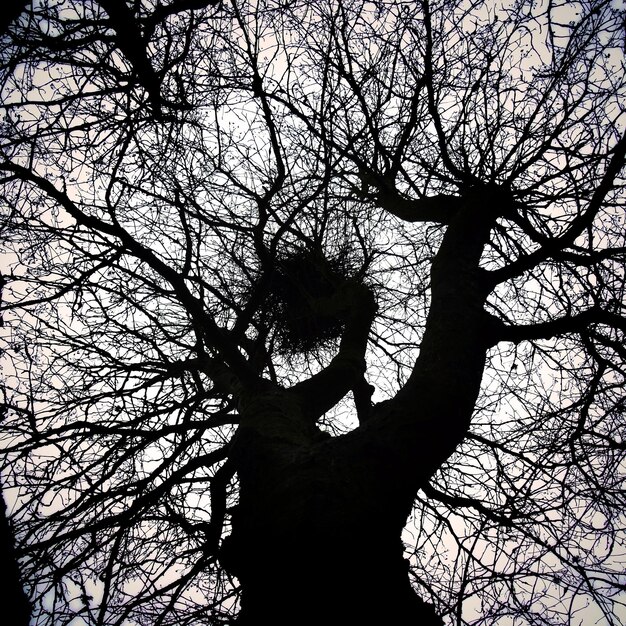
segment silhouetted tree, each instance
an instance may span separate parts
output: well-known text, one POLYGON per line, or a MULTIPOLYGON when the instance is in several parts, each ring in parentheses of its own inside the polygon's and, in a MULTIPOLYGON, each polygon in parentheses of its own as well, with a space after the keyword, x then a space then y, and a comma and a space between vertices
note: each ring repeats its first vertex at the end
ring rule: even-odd
POLYGON ((625 103, 624 12, 618 1, 538 2, 453 0, 200 2, 188 0, 38 0, 11 15, 2 40, 2 214, 4 282, 2 476, 22 569, 38 625, 221 624, 617 624, 625 617, 624 414, 625 103))

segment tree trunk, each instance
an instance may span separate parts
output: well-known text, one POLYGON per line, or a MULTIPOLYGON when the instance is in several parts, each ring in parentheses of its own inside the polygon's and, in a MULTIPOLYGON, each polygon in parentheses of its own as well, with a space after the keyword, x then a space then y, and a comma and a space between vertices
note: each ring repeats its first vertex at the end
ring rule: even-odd
POLYGON ((361 435, 329 439, 304 419, 290 395, 276 391, 259 395, 242 413, 242 423, 230 455, 237 466, 240 483, 240 502, 233 517, 233 531, 222 550, 221 561, 242 583, 242 600, 238 626, 332 624, 404 624, 438 626, 442 623, 433 610, 416 596, 410 584, 400 536, 410 510, 415 491, 411 480, 402 480, 406 469, 394 462, 394 452, 373 444, 361 435), (255 423, 264 425, 258 430, 255 423))

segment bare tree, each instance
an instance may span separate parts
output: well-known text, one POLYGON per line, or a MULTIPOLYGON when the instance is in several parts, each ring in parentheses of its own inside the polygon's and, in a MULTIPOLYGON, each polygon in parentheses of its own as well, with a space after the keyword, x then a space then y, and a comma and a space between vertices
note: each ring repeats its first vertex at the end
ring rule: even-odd
POLYGON ((625 102, 624 13, 617 2, 428 1, 256 2, 42 0, 16 9, 1 41, 2 95, 3 368, 2 481, 16 532, 19 557, 37 624, 149 625, 190 624, 620 624, 625 616, 624 416, 625 102))

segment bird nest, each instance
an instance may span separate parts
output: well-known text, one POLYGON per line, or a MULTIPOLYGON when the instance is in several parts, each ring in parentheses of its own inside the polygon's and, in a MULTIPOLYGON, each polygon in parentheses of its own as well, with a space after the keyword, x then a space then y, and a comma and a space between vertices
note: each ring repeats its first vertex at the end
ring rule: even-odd
POLYGON ((350 286, 361 281, 363 272, 363 263, 343 251, 328 259, 321 251, 307 248, 300 248, 277 257, 275 265, 267 279, 266 295, 262 308, 264 319, 270 320, 279 352, 287 355, 306 354, 316 352, 326 347, 341 336, 346 322, 346 313, 349 308, 347 292, 350 286))

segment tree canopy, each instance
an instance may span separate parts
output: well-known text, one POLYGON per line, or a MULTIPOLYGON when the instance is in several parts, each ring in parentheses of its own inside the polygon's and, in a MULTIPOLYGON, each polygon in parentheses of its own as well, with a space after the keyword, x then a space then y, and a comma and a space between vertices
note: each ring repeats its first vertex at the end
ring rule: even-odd
MULTIPOLYGON (((261 471, 264 459, 280 449, 328 464, 327 477, 352 477, 340 461, 373 475, 385 507, 400 501, 407 522, 402 537, 412 587, 449 625, 619 624, 626 618, 625 451, 626 300, 624 291, 626 114, 625 13, 623 3, 605 0, 562 1, 478 0, 363 1, 41 0, 13 3, 0 36, 1 247, 2 279, 2 486, 14 526, 22 574, 39 625, 229 624, 236 618, 247 573, 236 559, 268 557, 249 542, 233 557, 228 546, 235 525, 252 523, 242 495, 290 470, 261 471)), ((351 522, 354 558, 367 553, 366 532, 351 522)), ((277 612, 286 595, 277 584, 272 601, 277 612)), ((254 497, 274 502, 267 486, 254 497)))

